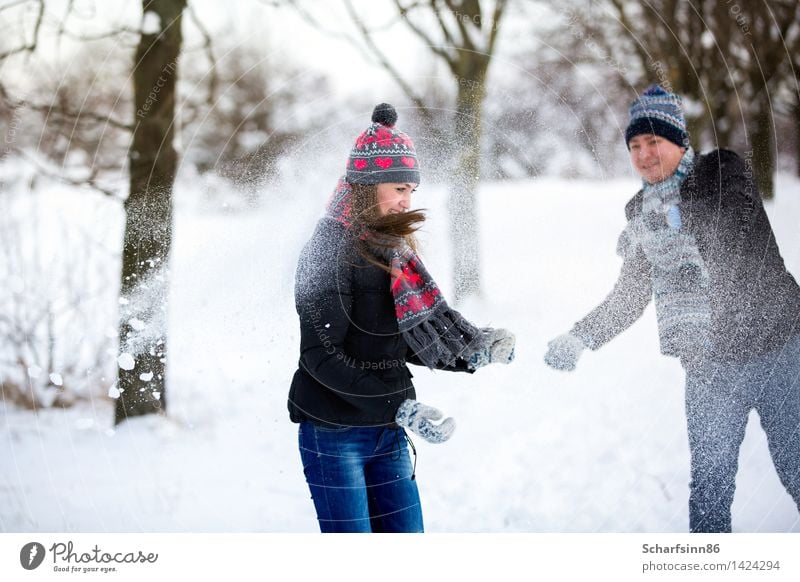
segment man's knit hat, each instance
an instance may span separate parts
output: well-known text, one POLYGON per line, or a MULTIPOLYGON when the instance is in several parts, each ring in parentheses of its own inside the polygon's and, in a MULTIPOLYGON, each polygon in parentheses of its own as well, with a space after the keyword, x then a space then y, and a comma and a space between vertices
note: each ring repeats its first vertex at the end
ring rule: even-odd
POLYGON ((371 118, 373 123, 357 138, 347 161, 346 179, 349 184, 404 183, 420 184, 420 175, 417 157, 414 145, 409 136, 394 127, 398 114, 392 105, 381 103, 375 107, 371 118))
POLYGON ((625 134, 626 146, 634 136, 644 134, 654 134, 662 137, 681 147, 688 147, 688 136, 681 97, 667 91, 659 85, 655 84, 648 87, 639 98, 634 101, 629 109, 630 121, 625 134))

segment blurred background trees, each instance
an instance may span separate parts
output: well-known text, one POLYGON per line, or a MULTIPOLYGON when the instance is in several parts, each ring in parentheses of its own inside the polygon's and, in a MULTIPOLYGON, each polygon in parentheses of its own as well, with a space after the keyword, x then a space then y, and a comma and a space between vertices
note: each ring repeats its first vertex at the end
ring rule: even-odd
POLYGON ((0 272, 0 375, 5 399, 30 407, 69 403, 92 394, 150 394, 145 411, 162 411, 166 390, 166 334, 143 351, 151 361, 141 369, 117 370, 127 341, 166 324, 154 315, 166 302, 174 191, 203 211, 265 211, 274 197, 332 187, 355 135, 363 130, 374 103, 389 100, 400 110, 400 126, 416 139, 427 182, 448 185, 454 294, 460 300, 480 294, 478 191, 483 180, 533 179, 547 174, 567 178, 606 178, 630 174, 623 139, 628 105, 647 84, 660 83, 684 96, 691 135, 696 148, 733 147, 749 161, 763 196, 772 196, 778 168, 800 175, 800 4, 793 0, 746 1, 510 0, 338 0, 323 3, 306 0, 255 0, 226 6, 201 0, 104 1, 0 0, 0 272), (159 281, 146 294, 133 280, 159 281), (144 302, 146 308, 133 313, 133 300, 144 302))
POLYGON ((774 196, 774 176, 777 166, 776 128, 783 128, 792 123, 791 109, 796 101, 798 70, 793 63, 800 36, 800 4, 794 0, 771 0, 767 2, 745 2, 740 0, 681 2, 674 0, 659 0, 643 3, 620 0, 596 0, 591 2, 554 3, 555 10, 566 14, 569 25, 579 34, 560 37, 569 41, 565 49, 580 51, 581 37, 585 48, 592 43, 613 62, 626 63, 629 73, 620 77, 612 75, 606 79, 626 91, 631 101, 643 85, 657 82, 684 96, 690 133, 696 147, 731 147, 751 158, 756 181, 763 197, 774 196))

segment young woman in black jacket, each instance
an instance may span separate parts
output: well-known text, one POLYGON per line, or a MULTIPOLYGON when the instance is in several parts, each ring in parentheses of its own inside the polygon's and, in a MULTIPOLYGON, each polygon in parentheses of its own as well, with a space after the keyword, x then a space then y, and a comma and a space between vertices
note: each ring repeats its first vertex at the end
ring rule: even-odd
POLYGON ((513 358, 514 336, 504 330, 475 327, 449 306, 417 255, 414 234, 426 217, 419 211, 410 211, 412 194, 421 179, 412 139, 393 127, 398 115, 392 106, 383 103, 375 108, 371 124, 357 139, 348 160, 346 175, 340 180, 324 215, 301 254, 296 275, 295 296, 301 331, 300 360, 290 388, 288 403, 291 421, 299 423, 299 445, 304 470, 322 532, 422 532, 423 524, 418 492, 406 444, 405 427, 433 444, 447 441, 456 426, 451 417, 438 424, 442 416, 438 410, 418 402, 406 363, 468 373, 490 362, 509 363, 513 358))

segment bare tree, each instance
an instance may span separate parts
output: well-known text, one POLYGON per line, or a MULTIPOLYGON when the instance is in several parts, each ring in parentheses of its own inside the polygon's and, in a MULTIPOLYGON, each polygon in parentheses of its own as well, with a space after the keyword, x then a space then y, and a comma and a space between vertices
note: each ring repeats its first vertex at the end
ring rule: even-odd
POLYGON ((477 189, 480 178, 480 159, 483 118, 483 103, 486 96, 486 82, 502 19, 507 6, 507 1, 452 0, 405 3, 395 0, 396 5, 406 24, 450 70, 457 85, 454 137, 458 140, 456 180, 451 185, 448 200, 448 211, 453 249, 454 294, 456 300, 480 293, 479 234, 476 203, 477 189), (438 26, 437 37, 433 37, 415 18, 418 13, 427 18, 434 17, 438 26))
POLYGON ((794 145, 795 163, 795 171, 797 176, 800 177, 800 31, 798 31, 792 39, 788 39, 789 50, 792 58, 787 63, 788 72, 785 76, 786 88, 786 102, 790 131, 794 145))
MULTIPOLYGON (((324 103, 311 107, 301 116, 292 115, 301 105, 308 105, 307 95, 326 94, 327 79, 312 70, 299 70, 288 63, 275 57, 265 57, 264 52, 252 44, 227 45, 224 38, 216 43, 221 55, 212 66, 218 72, 215 98, 207 98, 198 91, 187 91, 188 96, 181 103, 181 125, 185 143, 184 162, 194 164, 201 173, 212 172, 229 180, 245 197, 248 204, 256 204, 263 191, 262 185, 277 174, 280 158, 306 134, 325 125, 334 104, 324 103)), ((200 84, 209 73, 208 65, 194 62, 182 67, 181 81, 190 87, 200 84)))
MULTIPOLYGON (((509 4, 508 0, 392 0, 399 18, 410 31, 419 38, 432 55, 451 72, 456 88, 455 115, 449 135, 435 136, 439 142, 454 144, 456 161, 455 177, 451 182, 448 199, 451 240, 453 247, 454 296, 456 300, 480 293, 479 234, 476 206, 477 187, 480 179, 480 159, 483 116, 482 106, 487 92, 486 82, 504 15, 509 4)), ((427 127, 431 129, 442 126, 437 121, 437 114, 430 110, 423 96, 404 78, 390 57, 375 39, 375 29, 362 19, 351 0, 343 0, 345 8, 369 52, 398 84, 418 110, 427 127)), ((306 19, 322 30, 326 27, 298 0, 289 0, 306 19)))
MULTIPOLYGON (((78 400, 94 396, 97 386, 110 387, 115 370, 109 363, 109 353, 113 350, 112 339, 107 332, 114 315, 114 296, 116 289, 107 284, 109 275, 117 268, 116 250, 105 244, 114 228, 107 219, 114 206, 107 198, 80 194, 85 222, 58 220, 57 214, 64 211, 53 206, 57 197, 46 191, 27 191, 19 181, 0 194, 0 278, 4 283, 0 288, 0 379, 3 399, 31 409, 52 406, 67 406, 78 400)), ((36 169, 32 164, 19 161, 17 165, 29 178, 36 169)))
POLYGON ((135 59, 133 75, 135 126, 129 155, 130 191, 125 203, 126 221, 122 257, 121 293, 119 397, 115 409, 115 424, 129 417, 166 411, 167 306, 169 265, 172 231, 172 191, 177 165, 177 154, 173 142, 175 134, 175 92, 182 39, 181 20, 186 4, 185 0, 143 0, 143 28, 135 59))
MULTIPOLYGON (((21 0, 0 6, 0 21, 10 20, 19 25, 13 29, 3 22, 5 31, 15 30, 3 38, 7 47, 0 55, 0 62, 6 69, 0 85, 0 119, 6 130, 0 161, 9 161, 0 186, 0 274, 4 284, 0 296, 0 376, 3 382, 3 397, 27 407, 67 405, 80 398, 89 397, 110 379, 108 321, 112 317, 114 285, 109 286, 107 276, 116 268, 118 254, 101 243, 96 229, 113 228, 113 223, 93 224, 87 229, 74 220, 62 220, 50 206, 53 201, 37 189, 39 184, 52 178, 63 183, 92 188, 118 199, 114 190, 100 183, 99 177, 106 169, 120 170, 119 149, 115 157, 108 145, 130 129, 116 120, 104 76, 97 86, 98 72, 88 52, 77 51, 77 59, 87 59, 88 66, 77 69, 78 73, 62 75, 57 85, 43 75, 30 76, 24 90, 14 84, 24 69, 36 70, 45 35, 49 40, 82 39, 68 23, 74 13, 74 2, 66 3, 66 11, 54 17, 43 0, 21 0)), ((86 212, 105 211, 114 206, 112 198, 87 199, 86 212)), ((109 34, 132 32, 119 30, 109 34)))
MULTIPOLYGON (((777 167, 776 160, 777 148, 775 128, 776 106, 774 95, 788 69, 785 65, 791 56, 786 39, 800 35, 800 4, 793 0, 774 0, 768 3, 746 3, 735 23, 743 30, 746 25, 752 32, 747 39, 746 50, 739 60, 739 67, 746 76, 746 104, 750 105, 747 117, 747 137, 752 154, 755 179, 761 194, 770 199, 774 194, 774 175, 777 167)), ((730 45, 731 54, 736 54, 735 47, 730 45)))
POLYGON ((792 116, 794 125, 796 168, 796 175, 800 178, 800 91, 794 91, 795 101, 792 110, 792 116))
MULTIPOLYGON (((706 135, 714 145, 728 146, 740 128, 745 141, 744 148, 751 151, 757 183, 763 196, 773 196, 775 164, 773 105, 770 100, 770 91, 774 90, 788 55, 785 39, 796 34, 800 25, 800 5, 794 0, 776 0, 769 2, 738 2, 654 0, 642 3, 625 0, 596 0, 588 6, 583 3, 569 5, 571 22, 609 52, 618 62, 634 62, 637 68, 623 81, 635 85, 656 81, 685 96, 692 106, 687 109, 689 132, 696 139, 706 135)), ((565 11, 560 3, 556 10, 565 11)))

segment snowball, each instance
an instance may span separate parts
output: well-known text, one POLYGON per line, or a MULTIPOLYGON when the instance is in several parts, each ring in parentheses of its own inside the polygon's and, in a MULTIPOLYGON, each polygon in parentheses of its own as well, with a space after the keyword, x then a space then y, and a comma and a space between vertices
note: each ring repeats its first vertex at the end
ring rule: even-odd
POLYGON ((57 373, 51 373, 49 376, 51 383, 56 386, 62 386, 63 384, 63 379, 61 375, 57 373))
POLYGON ((135 367, 135 363, 134 359, 131 354, 127 353, 121 353, 117 359, 118 364, 121 369, 126 370, 131 370, 135 367))
POLYGON ((109 388, 108 392, 108 396, 111 398, 115 399, 119 398, 120 394, 121 394, 116 384, 114 384, 109 388))
POLYGON ((140 374, 139 379, 143 381, 147 382, 151 381, 153 377, 153 373, 151 372, 147 372, 149 373, 144 373, 140 374))

